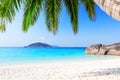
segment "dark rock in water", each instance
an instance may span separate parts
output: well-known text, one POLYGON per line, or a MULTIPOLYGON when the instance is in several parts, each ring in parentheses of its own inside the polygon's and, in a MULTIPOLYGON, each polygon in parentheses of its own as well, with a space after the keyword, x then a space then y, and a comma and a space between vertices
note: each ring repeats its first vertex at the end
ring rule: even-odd
POLYGON ((32 44, 31 44, 25 47, 39 48, 49 48, 53 46, 43 43, 34 43, 32 44))
POLYGON ((107 55, 120 55, 120 43, 114 43, 116 44, 106 45, 100 44, 92 45, 88 47, 87 46, 86 53, 89 54, 94 54, 105 55, 109 54, 107 55))

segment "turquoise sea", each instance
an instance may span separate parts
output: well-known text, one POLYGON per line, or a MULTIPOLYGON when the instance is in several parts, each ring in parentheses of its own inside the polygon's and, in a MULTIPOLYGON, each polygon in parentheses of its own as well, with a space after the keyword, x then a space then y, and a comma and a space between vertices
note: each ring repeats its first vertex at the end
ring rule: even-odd
POLYGON ((101 56, 89 55, 85 54, 85 49, 87 48, 0 48, 0 63, 6 63, 11 62, 9 63, 16 62, 29 62, 44 61, 50 61, 54 60, 52 61, 59 60, 69 60, 73 59, 71 60, 78 59, 83 59, 90 58, 103 57, 101 56))

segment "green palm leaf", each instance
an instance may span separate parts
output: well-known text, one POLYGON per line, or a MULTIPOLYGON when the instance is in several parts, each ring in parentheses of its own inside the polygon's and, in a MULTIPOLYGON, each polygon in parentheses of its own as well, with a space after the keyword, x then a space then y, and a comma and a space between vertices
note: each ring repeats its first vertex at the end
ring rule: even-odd
POLYGON ((5 25, 8 21, 9 22, 11 23, 14 18, 16 11, 20 9, 19 8, 22 4, 23 2, 24 8, 24 12, 22 25, 23 31, 27 32, 30 26, 33 26, 34 24, 37 20, 39 16, 40 12, 40 9, 41 11, 42 7, 44 7, 45 13, 46 25, 47 23, 48 30, 53 32, 56 33, 58 29, 59 17, 60 12, 62 7, 62 2, 64 3, 70 17, 73 30, 75 34, 78 32, 78 18, 79 2, 83 3, 88 14, 90 18, 90 19, 94 19, 95 17, 95 4, 93 0, 0 0, 0 30, 5 30, 5 25))
POLYGON ((15 11, 19 9, 17 8, 19 8, 21 3, 22 3, 23 0, 0 0, 0 4, 1 2, 0 7, 0 19, 1 17, 0 22, 0 30, 3 30, 1 31, 5 30, 5 25, 8 21, 9 22, 11 23, 14 18, 15 14, 15 11))
POLYGON ((1 1, 0 8, 0 17, 5 19, 7 21, 12 22, 13 19, 15 15, 15 11, 19 9, 17 8, 19 8, 21 3, 22 3, 23 0, 1 0, 0 3, 1 1))
POLYGON ((39 16, 41 8, 42 8, 42 0, 26 0, 24 8, 24 13, 23 22, 22 27, 23 25, 23 31, 27 32, 28 30, 31 25, 35 25, 34 24, 37 20, 39 16))
POLYGON ((93 0, 82 0, 82 2, 84 5, 88 14, 90 19, 93 20, 95 17, 95 4, 93 0))
POLYGON ((4 19, 0 19, 0 31, 2 31, 2 32, 6 31, 5 24, 5 20, 4 19))
POLYGON ((61 9, 61 0, 45 0, 45 8, 46 22, 47 26, 49 31, 51 31, 55 33, 56 33, 56 32, 58 28, 58 20, 61 9))
POLYGON ((63 0, 67 9, 70 16, 73 29, 74 33, 76 34, 78 31, 78 13, 79 1, 77 0, 63 0))

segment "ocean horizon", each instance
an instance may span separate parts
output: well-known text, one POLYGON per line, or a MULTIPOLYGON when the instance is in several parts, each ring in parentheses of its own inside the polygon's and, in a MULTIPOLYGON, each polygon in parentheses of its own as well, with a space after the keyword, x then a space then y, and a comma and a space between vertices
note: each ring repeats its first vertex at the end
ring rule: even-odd
POLYGON ((59 60, 57 61, 64 60, 70 60, 83 59, 99 58, 107 57, 109 55, 105 56, 107 55, 89 55, 85 53, 86 47, 62 47, 46 48, 32 48, 16 47, 1 47, 0 50, 0 63, 17 63, 21 62, 19 63, 23 62, 21 63, 28 62, 38 62, 51 61, 55 61, 59 60))

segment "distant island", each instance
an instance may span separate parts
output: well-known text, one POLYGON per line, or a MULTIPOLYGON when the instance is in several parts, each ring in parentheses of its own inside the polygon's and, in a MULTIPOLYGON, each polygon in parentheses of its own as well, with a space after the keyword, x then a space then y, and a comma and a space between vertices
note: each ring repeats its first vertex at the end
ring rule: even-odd
POLYGON ((27 46, 24 47, 36 48, 48 48, 55 47, 48 44, 39 42, 37 43, 33 43, 27 46))

